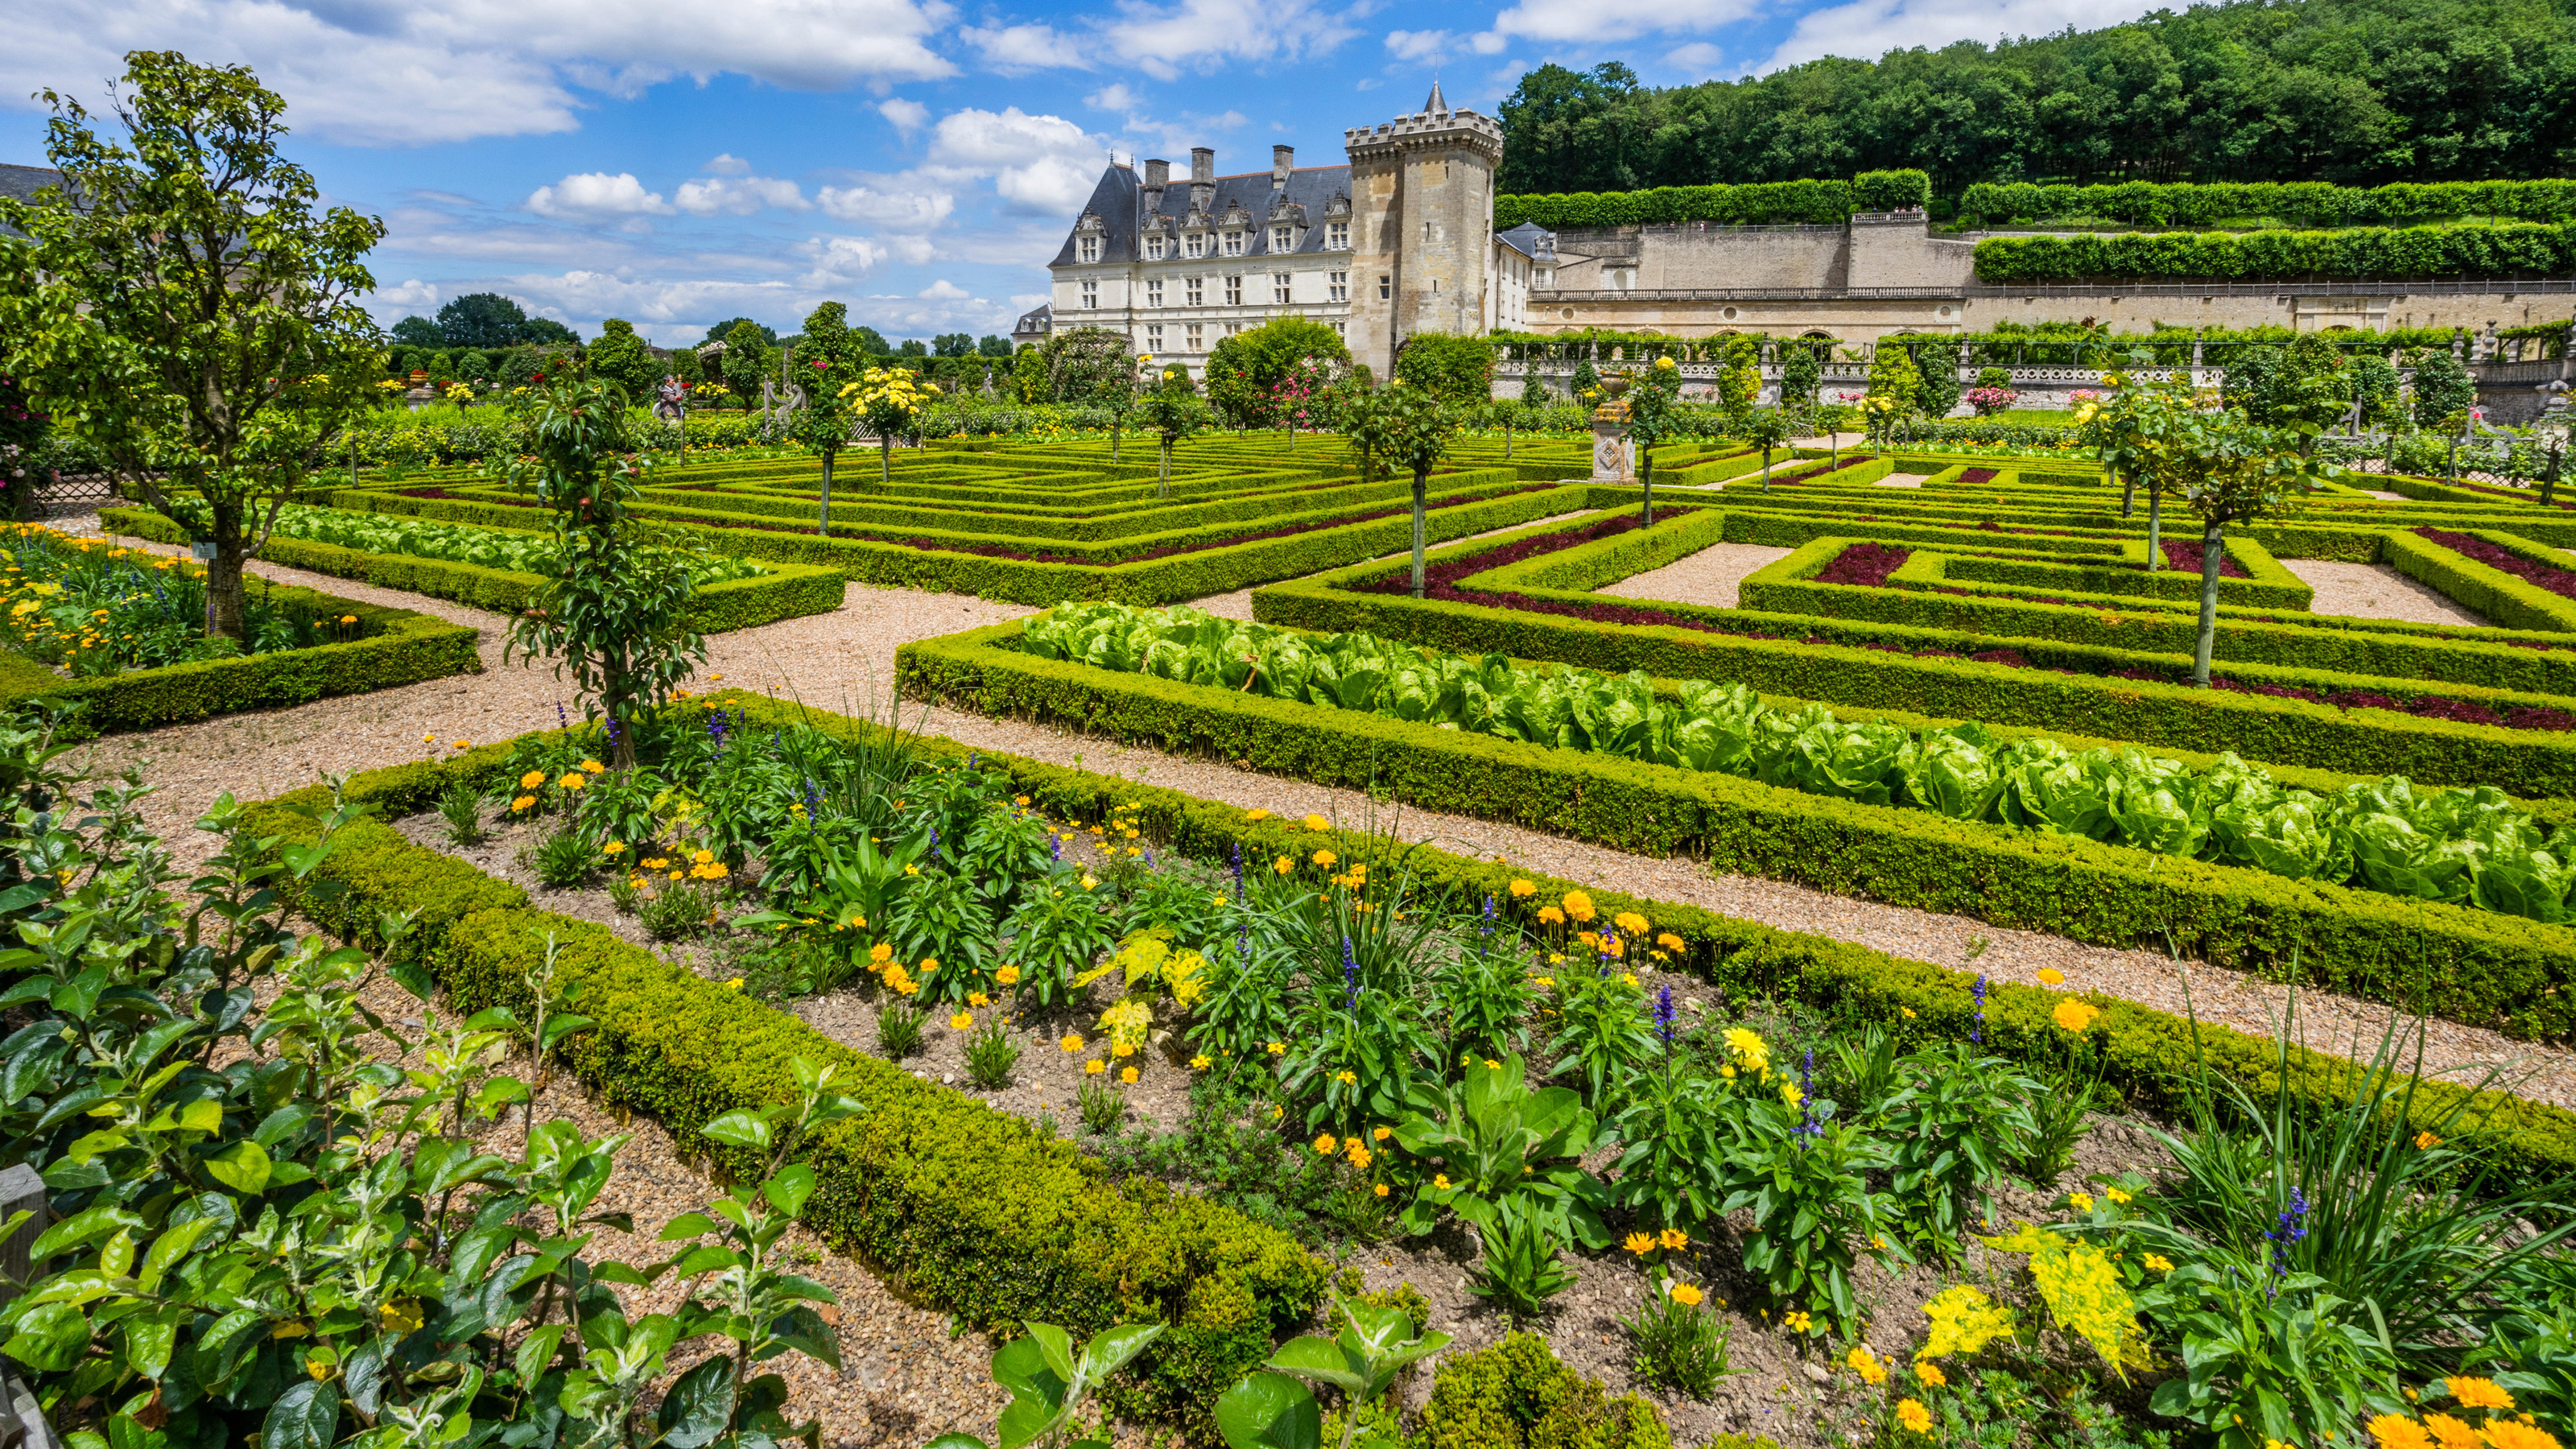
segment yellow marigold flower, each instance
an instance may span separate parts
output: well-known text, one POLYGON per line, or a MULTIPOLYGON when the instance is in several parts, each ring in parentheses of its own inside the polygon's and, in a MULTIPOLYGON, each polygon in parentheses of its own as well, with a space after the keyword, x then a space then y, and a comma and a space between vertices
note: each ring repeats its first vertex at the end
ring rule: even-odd
POLYGON ((1792 1311, 1783 1316, 1783 1326, 1802 1335, 1812 1331, 1812 1315, 1804 1311, 1792 1311))
POLYGON ((1656 944, 1664 950, 1678 955, 1686 949, 1686 943, 1676 934, 1666 932, 1656 936, 1656 944))
POLYGON ((1946 1376, 1938 1366, 1929 1362, 1919 1362, 1914 1366, 1913 1373, 1925 1387, 1940 1387, 1946 1385, 1946 1376))
POLYGON ((594 775, 605 773, 605 766, 594 758, 586 758, 576 767, 582 771, 594 775))
POLYGON ((2433 1442, 2422 1426, 2400 1415, 2382 1414, 2370 1419, 2367 1429, 2378 1449, 2433 1449, 2433 1442))
POLYGON ((1677 1251, 1687 1248, 1690 1241, 1687 1234, 1680 1230, 1667 1227, 1658 1234, 1658 1245, 1667 1251, 1677 1251))
POLYGON ((1623 1241, 1622 1247, 1633 1254, 1642 1256, 1655 1248, 1655 1239, 1642 1232, 1632 1232, 1623 1241))
POLYGON ((2077 1212, 2090 1212, 2094 1206, 2094 1200, 2089 1193, 2079 1191, 2070 1193, 2068 1202, 2077 1212))
POLYGON ((2428 1151, 2441 1143, 2443 1139, 2429 1130, 2419 1132, 2413 1140, 2418 1149, 2428 1151))
POLYGON ((1373 1190, 1375 1196, 1382 1198, 1389 1195, 1389 1186, 1382 1182, 1375 1184, 1373 1190))
POLYGON ((1436 1190, 1446 1191, 1450 1189, 1451 1185, 1445 1174, 1436 1174, 1433 1184, 1436 1190))
POLYGON ((626 849, 625 843, 618 841, 612 840, 605 843, 603 847, 603 854, 613 856, 623 853, 626 849))
POLYGON ((1346 1155, 1354 1167, 1365 1170, 1373 1159, 1373 1153, 1356 1139, 1351 1139, 1346 1142, 1346 1155))
POLYGON ((1103 1060, 1095 1058, 1085 1061, 1084 1068, 1086 1074, 1097 1075, 1105 1073, 1108 1065, 1103 1060))
POLYGON ((520 784, 523 790, 532 790, 542 785, 545 779, 543 772, 538 770, 530 770, 521 777, 520 784))
POLYGON ((2105 1195, 2109 1201, 2116 1205, 2125 1205, 2132 1201, 2131 1195, 2117 1186, 2106 1187, 2105 1195))
POLYGON ((1729 1028, 1723 1033, 1723 1038, 1735 1065, 1749 1071, 1762 1072, 1767 1070, 1767 1046, 1757 1034, 1745 1028, 1729 1028))
POLYGON ((1313 854, 1312 860, 1315 865, 1328 867, 1334 864, 1338 858, 1331 850, 1318 850, 1313 854))
POLYGON ((1392 1127, 1381 1125, 1373 1129, 1372 1134, 1373 1140, 1383 1143, 1392 1137, 1392 1127))
POLYGON ((745 978, 736 977, 728 980, 725 984, 725 990, 739 991, 742 987, 745 978))
POLYGON ((1538 914, 1539 920, 1545 924, 1563 924, 1566 918, 1563 912, 1557 906, 1552 905, 1540 908, 1538 914))
POLYGON ((1329 829, 1329 821, 1323 816, 1319 814, 1311 814, 1304 818, 1303 824, 1307 830, 1319 832, 1329 829))
POLYGON ((1268 1054, 1278 1056, 1284 1054, 1284 1044, 1275 1040, 1268 1043, 1266 1047, 1268 1054))
POLYGON ((1080 1035, 1068 1034, 1061 1039, 1059 1044, 1062 1050, 1068 1053, 1075 1053, 1081 1051, 1085 1045, 1084 1040, 1080 1035))
POLYGON ((1888 1376, 1886 1368, 1877 1360, 1866 1345, 1855 1345, 1846 1356, 1846 1364, 1866 1382, 1873 1386, 1883 1384, 1888 1376))
POLYGON ((953 1030, 963 1031, 969 1029, 973 1024, 973 1017, 970 1011, 961 1010, 953 1014, 949 1019, 949 1024, 953 1030))
POLYGON ((1566 914, 1577 922, 1588 922, 1593 919, 1595 912, 1594 906, 1587 893, 1577 891, 1566 894, 1562 901, 1566 914))
POLYGON ((533 796, 523 795, 514 799, 510 807, 513 813, 523 812, 533 807, 536 802, 533 796))
POLYGON ((2423 1425, 2440 1449, 2486 1449, 2486 1441, 2476 1428, 2453 1416, 2437 1412, 2426 1412, 2423 1425))
POLYGON ((1211 1065, 1211 1060, 1206 1054, 1202 1053, 1193 1056, 1189 1064, 1193 1070, 1204 1070, 1211 1065))
POLYGON ((1703 1301, 1704 1293, 1697 1287, 1688 1283, 1673 1283, 1669 1289, 1669 1295, 1675 1301, 1687 1307, 1696 1307, 1703 1301))
POLYGON ((2515 1402, 2507 1391, 2489 1379, 2477 1377, 2455 1377, 2445 1377, 2444 1384, 2447 1391, 2465 1407, 2493 1410, 2512 1410, 2515 1402))
POLYGON ((1293 868, 1293 863, 1290 857, 1282 855, 1276 858, 1273 864, 1273 868, 1275 873, 1283 876, 1289 874, 1293 868))
POLYGON ((2068 1031, 2080 1033, 2086 1030, 2100 1013, 2098 1009, 2076 998, 2060 998, 2052 1013, 2052 1018, 2056 1025, 2068 1031))
POLYGON ((1256 822, 1270 817, 1271 812, 1264 808, 1256 808, 1247 812, 1243 818, 1247 822, 1256 822))
POLYGON ((869 954, 872 962, 881 964, 891 960, 893 953, 891 945, 885 942, 878 942, 871 946, 869 954))
POLYGON ((422 738, 424 744, 435 744, 435 734, 425 733, 422 738))
POLYGON ((1337 1140, 1329 1133, 1319 1135, 1314 1141, 1313 1148, 1320 1155, 1332 1155, 1337 1149, 1337 1140))
POLYGON ((1020 970, 1015 965, 1004 965, 995 972, 995 981, 999 986, 1014 986, 1020 979, 1020 970))
POLYGON ((1120 1076, 1122 1083, 1131 1084, 1137 1083, 1139 1075, 1138 1069, 1132 1065, 1121 1069, 1120 1076))
POLYGON ((583 773, 577 772, 568 772, 559 779, 558 784, 560 788, 570 791, 578 791, 586 786, 587 780, 583 773))
POLYGON ((2063 984, 2066 978, 2062 972, 2053 967, 2042 969, 2038 974, 2039 981, 2046 986, 2055 987, 2063 984))
POLYGON ((1132 1042, 1122 1041, 1115 1041, 1112 1046, 1113 1055, 1122 1059, 1133 1055, 1136 1049, 1132 1042))
POLYGON ((1908 1431, 1918 1434, 1928 1434, 1933 1422, 1930 1413, 1922 1403, 1910 1397, 1899 1401, 1897 1408, 1899 1422, 1908 1431))
POLYGON ((2560 1449, 2559 1441, 2552 1435, 2533 1424, 2520 1421, 2490 1418, 2483 1430, 2490 1449, 2560 1449))
POLYGON ((1514 899, 1522 899, 1534 894, 1537 889, 1532 882, 1524 878, 1516 878, 1510 883, 1509 892, 1514 899))

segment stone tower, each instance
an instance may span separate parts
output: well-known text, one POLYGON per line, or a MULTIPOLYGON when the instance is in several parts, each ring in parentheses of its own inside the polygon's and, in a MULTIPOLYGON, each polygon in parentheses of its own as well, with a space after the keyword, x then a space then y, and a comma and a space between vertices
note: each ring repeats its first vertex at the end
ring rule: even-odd
POLYGON ((1504 137, 1498 121, 1469 110, 1450 110, 1436 81, 1421 111, 1373 127, 1346 130, 1353 214, 1348 341, 1355 362, 1367 364, 1381 380, 1390 376, 1395 350, 1406 337, 1425 332, 1477 333, 1483 329, 1490 277, 1494 174, 1504 137))

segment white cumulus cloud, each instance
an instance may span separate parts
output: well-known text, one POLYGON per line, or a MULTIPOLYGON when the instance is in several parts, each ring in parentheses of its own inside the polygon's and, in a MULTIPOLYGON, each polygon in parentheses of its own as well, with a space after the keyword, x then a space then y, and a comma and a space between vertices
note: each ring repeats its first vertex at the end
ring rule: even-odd
POLYGON ((1091 64, 1081 38, 1041 22, 991 27, 960 27, 959 36, 975 48, 989 66, 1006 73, 1055 68, 1089 68, 1091 64))
POLYGON ((769 207, 800 212, 813 208, 794 181, 776 178, 742 177, 687 181, 680 186, 673 197, 679 209, 700 216, 728 215, 749 216, 769 207))
POLYGON ((1166 81, 1210 63, 1287 61, 1323 56, 1360 33, 1343 12, 1328 9, 1312 0, 1181 0, 1164 7, 1141 0, 1122 0, 1119 17, 1103 26, 1103 38, 1110 52, 1131 60, 1148 74, 1166 81))
POLYGON ((991 178, 1008 211, 1060 217, 1079 207, 1091 192, 1106 162, 1106 143, 1073 122, 1054 115, 1030 115, 1013 106, 999 112, 968 108, 943 117, 933 131, 930 164, 967 176, 991 178))
POLYGON ((580 220, 673 213, 675 209, 658 193, 648 191, 633 174, 593 172, 568 175, 556 183, 539 187, 525 200, 526 209, 539 215, 561 219, 580 220))
POLYGON ((950 301, 969 299, 973 294, 944 279, 934 280, 932 285, 916 293, 917 298, 925 300, 950 301))
POLYGON ((877 108, 880 114, 898 129, 899 134, 908 137, 928 123, 930 112, 928 106, 918 101, 897 97, 882 102, 877 108))
POLYGON ((1398 61, 1419 63, 1438 60, 1446 54, 1452 36, 1444 30, 1407 31, 1394 29, 1385 38, 1385 48, 1398 61))
MULTIPOLYGON (((1596 0, 1522 0, 1496 15, 1490 34, 1499 42, 1513 37, 1543 42, 1614 42, 1659 32, 1697 32, 1744 20, 1760 8, 1755 0, 1669 0, 1653 7, 1617 7, 1600 5, 1596 0)), ((1496 53, 1502 46, 1478 37, 1479 53, 1496 53)))
POLYGON ((1856 0, 1807 12, 1762 67, 1765 71, 1830 55, 1874 59, 1889 49, 1918 46, 1937 48, 1964 39, 1991 41, 2000 36, 2046 34, 2070 27, 2089 30, 2133 20, 2157 7, 2142 0, 1964 0, 1856 0))
POLYGON ((892 231, 926 232, 951 217, 956 199, 953 192, 932 187, 905 184, 905 178, 891 178, 883 184, 820 188, 816 200, 826 214, 843 221, 880 226, 892 231))
POLYGON ((752 169, 751 163, 728 153, 720 153, 701 168, 706 174, 720 176, 736 176, 749 174, 752 169))

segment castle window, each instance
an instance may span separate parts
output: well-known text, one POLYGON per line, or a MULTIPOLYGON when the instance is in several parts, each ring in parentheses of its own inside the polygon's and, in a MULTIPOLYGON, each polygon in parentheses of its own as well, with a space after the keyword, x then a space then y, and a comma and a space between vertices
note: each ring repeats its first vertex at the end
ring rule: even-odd
POLYGON ((1096 309, 1098 305, 1098 282, 1094 280, 1085 280, 1080 283, 1080 306, 1084 309, 1096 309))
POLYGON ((1204 351, 1202 323, 1190 323, 1185 326, 1186 349, 1194 353, 1204 351))
POLYGON ((1379 300, 1391 300, 1391 275, 1381 274, 1377 281, 1379 300))
POLYGON ((1292 275, 1287 273, 1277 273, 1272 276, 1273 301, 1275 305, 1286 305, 1291 301, 1292 275))
POLYGON ((1159 324, 1152 324, 1145 327, 1146 347, 1149 353, 1160 354, 1163 349, 1163 338, 1164 328, 1159 324))
POLYGON ((1243 301, 1243 278, 1239 275, 1224 278, 1224 304, 1230 306, 1241 306, 1243 301))
POLYGON ((1166 241, 1161 235, 1147 237, 1145 246, 1147 260, 1158 261, 1164 260, 1166 241))
POLYGON ((1270 249, 1275 252, 1286 252, 1292 250, 1294 245, 1293 230, 1290 226, 1282 225, 1272 227, 1270 249))
POLYGON ((1333 320, 1329 324, 1336 333, 1337 337, 1345 336, 1345 323, 1340 320, 1333 320))
POLYGON ((1101 248, 1101 239, 1097 237, 1087 236, 1079 239, 1077 246, 1077 260, 1083 263, 1095 263, 1100 260, 1101 248))
POLYGON ((1336 271, 1328 274, 1328 300, 1334 302, 1348 302, 1348 271, 1336 271))
POLYGON ((1237 322, 1230 322, 1225 325, 1225 336, 1230 337, 1238 335, 1242 330, 1242 324, 1237 322))
POLYGON ((1231 230, 1224 233, 1224 256, 1240 256, 1244 254, 1245 240, 1244 233, 1238 230, 1231 230))
POLYGON ((1204 256, 1205 235, 1198 233, 1192 233, 1185 238, 1185 256, 1194 259, 1204 256))
POLYGON ((1347 222, 1335 222, 1328 225, 1326 247, 1330 250, 1347 250, 1349 246, 1349 230, 1347 222))
POLYGON ((1146 305, 1150 308, 1161 308, 1164 304, 1164 282, 1159 279, 1153 279, 1146 282, 1146 305))
POLYGON ((1203 305, 1203 277, 1190 277, 1185 280, 1185 305, 1195 307, 1203 305))

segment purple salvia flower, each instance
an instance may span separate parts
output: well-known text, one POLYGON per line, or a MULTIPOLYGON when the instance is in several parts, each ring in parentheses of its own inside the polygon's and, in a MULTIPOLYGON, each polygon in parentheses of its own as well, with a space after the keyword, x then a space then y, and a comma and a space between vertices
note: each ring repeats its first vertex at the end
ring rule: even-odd
POLYGON ((1056 862, 1061 862, 1062 856, 1062 842, 1061 837, 1050 831, 1051 859, 1056 862))
POLYGON ((1349 936, 1345 935, 1344 944, 1344 969, 1346 996, 1346 1009, 1356 1012, 1356 1000, 1359 982, 1359 974, 1352 942, 1349 936))
POLYGON ((940 836, 937 828, 934 824, 929 831, 929 849, 931 857, 935 860, 942 858, 940 843, 940 836))
POLYGON ((558 717, 558 726, 559 730, 568 728, 568 722, 564 703, 559 699, 556 703, 556 709, 558 717))
POLYGON ((1982 1028, 1986 1019, 1985 1004, 1987 992, 1988 976, 1981 972, 1974 985, 1972 994, 1975 1002, 1974 1020, 1976 1024, 1971 1031, 1969 1037, 1971 1044, 1982 1045, 1982 1028))
MULTIPOLYGON (((2271 1264, 2274 1277, 2285 1276, 2289 1271, 2288 1255, 2291 1245, 2301 1241, 2308 1234, 2304 1222, 2309 1206, 2301 1189, 2294 1185, 2291 1190, 2289 1205, 2278 1217, 2275 1229, 2264 1235, 2273 1242, 2271 1264)), ((2276 1290, 2267 1287, 2267 1298, 2276 1290)))
POLYGON ((1674 1041, 1676 1015, 1671 987, 1667 982, 1659 988, 1654 1008, 1654 1018, 1658 1034, 1667 1047, 1674 1041))

